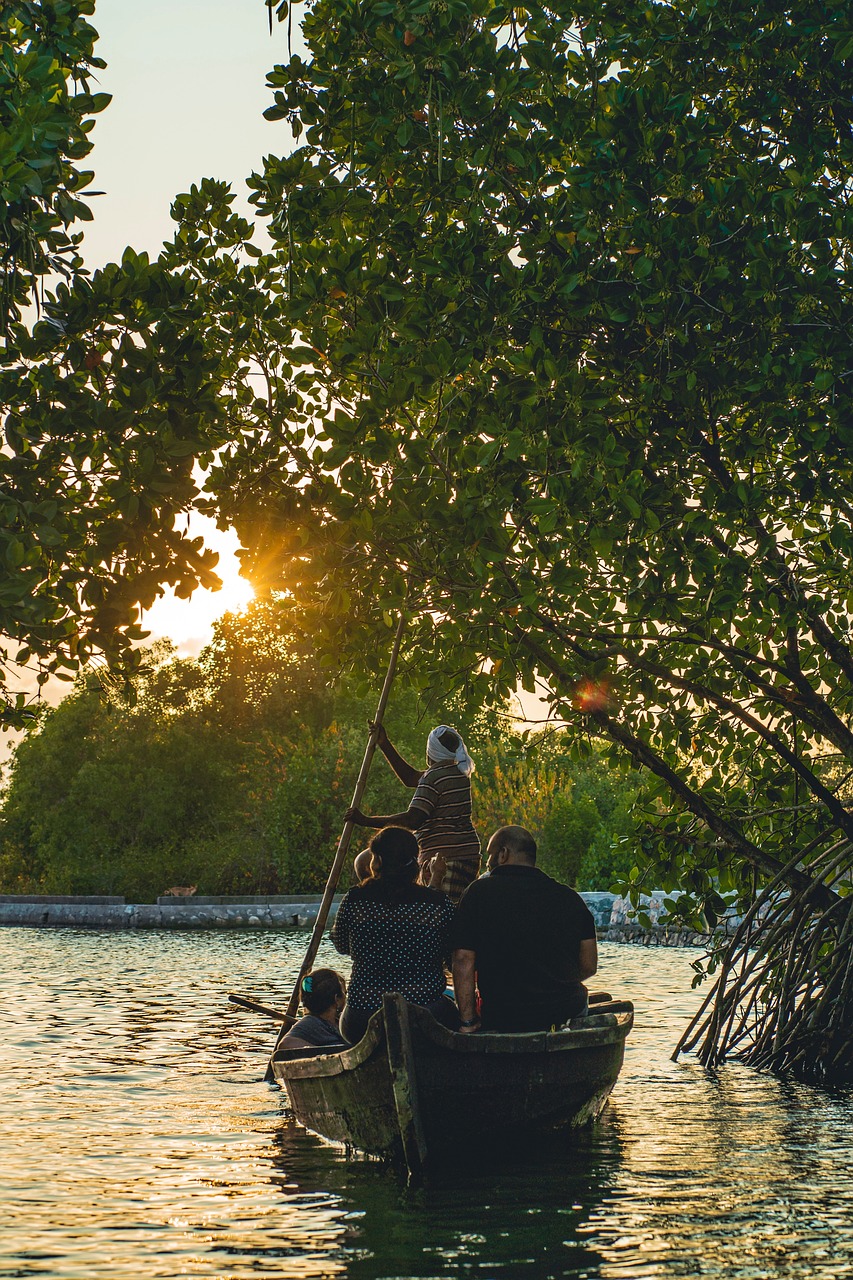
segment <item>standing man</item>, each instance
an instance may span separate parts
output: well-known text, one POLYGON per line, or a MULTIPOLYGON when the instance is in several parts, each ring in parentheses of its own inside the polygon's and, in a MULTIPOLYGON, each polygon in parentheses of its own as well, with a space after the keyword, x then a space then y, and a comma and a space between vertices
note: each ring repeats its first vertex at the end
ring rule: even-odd
POLYGON ((468 885, 477 877, 480 864, 480 841, 471 821, 472 807, 471 781, 474 765, 461 736, 451 727, 440 724, 430 732, 427 742, 427 767, 425 771, 408 763, 391 744, 384 727, 376 725, 376 741, 398 778, 414 792, 408 810, 392 815, 368 816, 355 806, 346 811, 345 818, 357 825, 380 829, 389 826, 401 826, 415 831, 418 843, 422 882, 447 894, 455 905, 468 885))
POLYGON ((488 875, 470 884, 461 899, 452 928, 454 986, 463 1034, 478 1031, 513 1032, 544 1031, 582 1014, 587 1009, 587 992, 583 982, 597 970, 597 948, 594 918, 578 893, 546 875, 535 866, 537 845, 529 831, 519 826, 503 826, 492 836, 487 847, 488 875), (476 1008, 476 987, 480 987, 481 1015, 476 1008))

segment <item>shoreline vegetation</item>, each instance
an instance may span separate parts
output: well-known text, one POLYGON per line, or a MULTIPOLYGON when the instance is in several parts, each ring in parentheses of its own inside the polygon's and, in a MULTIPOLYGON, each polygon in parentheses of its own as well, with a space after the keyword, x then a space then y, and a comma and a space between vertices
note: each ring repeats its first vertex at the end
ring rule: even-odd
MULTIPOLYGON (((268 599, 219 620, 211 644, 195 659, 178 658, 163 642, 150 649, 128 692, 79 681, 58 707, 44 709, 38 723, 13 754, 0 809, 0 894, 121 895, 129 901, 151 902, 173 886, 195 886, 199 895, 307 894, 322 890, 360 759, 372 707, 370 693, 351 682, 333 686, 306 643, 288 629, 285 609, 268 599)), ((636 858, 634 804, 638 788, 633 776, 610 766, 597 753, 582 758, 558 729, 524 735, 506 707, 469 716, 463 704, 418 705, 411 694, 391 703, 388 721, 408 758, 422 758, 426 733, 435 718, 465 724, 478 767, 474 776, 475 822, 481 838, 509 819, 523 820, 537 836, 543 870, 582 889, 603 891, 628 876, 636 858)), ((403 798, 402 787, 379 758, 371 771, 366 802, 379 812, 395 812, 403 798)))

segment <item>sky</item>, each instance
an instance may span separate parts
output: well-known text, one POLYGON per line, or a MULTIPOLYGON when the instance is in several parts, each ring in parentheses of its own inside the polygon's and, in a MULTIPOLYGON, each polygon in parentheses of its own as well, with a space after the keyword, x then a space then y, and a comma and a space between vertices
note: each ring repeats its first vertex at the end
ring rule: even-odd
POLYGON ((91 165, 96 175, 95 188, 106 192, 93 202, 94 222, 86 232, 85 251, 90 267, 118 258, 126 245, 155 254, 174 228, 169 211, 173 197, 206 176, 232 182, 247 213, 245 178, 268 153, 284 153, 291 147, 287 125, 264 121, 262 113, 272 100, 264 81, 268 69, 288 58, 286 25, 274 23, 271 37, 263 0, 98 0, 93 22, 100 35, 97 51, 108 63, 98 86, 113 95, 113 101, 97 119, 91 165))
MULTIPOLYGON (((86 164, 95 170, 94 189, 105 193, 90 201, 95 220, 86 226, 84 257, 91 270, 119 258, 127 245, 155 256, 174 229, 169 209, 175 196, 207 176, 231 182, 241 211, 250 215, 245 179, 267 153, 284 154, 292 145, 286 125, 264 121, 262 113, 272 97, 264 82, 268 69, 288 58, 286 25, 274 22, 271 36, 264 0, 98 0, 93 23, 100 36, 96 52, 109 64, 99 76, 99 89, 113 94, 113 102, 96 120, 93 151, 86 164)), ((251 588, 238 574, 236 535, 218 531, 212 521, 194 516, 192 529, 220 554, 218 571, 225 585, 218 593, 197 590, 189 601, 179 601, 169 592, 142 619, 154 637, 169 636, 182 654, 196 654, 209 638, 213 620, 227 609, 241 608, 251 597, 251 588)), ((294 27, 294 52, 301 47, 294 27)))

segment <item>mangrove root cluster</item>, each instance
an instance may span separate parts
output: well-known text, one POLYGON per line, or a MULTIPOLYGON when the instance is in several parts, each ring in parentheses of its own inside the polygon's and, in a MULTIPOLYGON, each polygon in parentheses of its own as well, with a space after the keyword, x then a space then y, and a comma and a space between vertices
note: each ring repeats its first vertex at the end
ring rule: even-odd
POLYGON ((853 1083, 853 896, 842 896, 849 881, 852 844, 845 840, 833 845, 804 868, 800 855, 760 892, 737 930, 718 955, 719 975, 672 1056, 694 1049, 705 1066, 713 1066, 732 1057, 749 1065, 819 1085, 844 1086, 853 1083), (785 883, 793 870, 807 871, 809 884, 792 891, 785 883))

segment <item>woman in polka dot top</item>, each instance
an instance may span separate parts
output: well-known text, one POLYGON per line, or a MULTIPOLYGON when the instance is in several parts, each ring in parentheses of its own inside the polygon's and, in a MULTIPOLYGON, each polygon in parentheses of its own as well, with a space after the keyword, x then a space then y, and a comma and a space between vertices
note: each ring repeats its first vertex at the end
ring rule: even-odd
POLYGON ((383 994, 399 991, 410 1002, 425 1006, 443 1023, 454 1029, 458 1019, 455 1007, 444 995, 445 983, 444 966, 454 908, 442 891, 418 885, 418 842, 410 830, 390 825, 371 838, 371 877, 342 898, 330 937, 338 952, 352 957, 352 971, 340 1025, 341 1034, 352 1044, 363 1036, 370 1016, 380 1007, 383 994))

